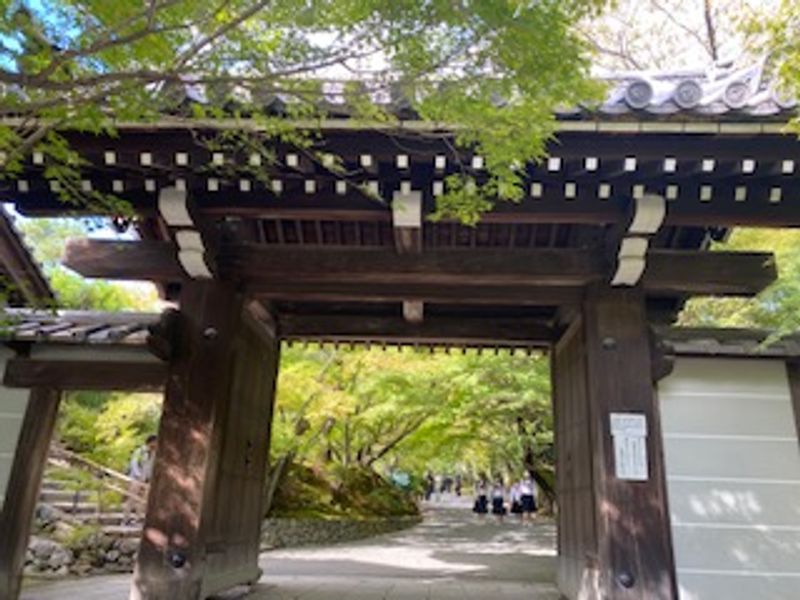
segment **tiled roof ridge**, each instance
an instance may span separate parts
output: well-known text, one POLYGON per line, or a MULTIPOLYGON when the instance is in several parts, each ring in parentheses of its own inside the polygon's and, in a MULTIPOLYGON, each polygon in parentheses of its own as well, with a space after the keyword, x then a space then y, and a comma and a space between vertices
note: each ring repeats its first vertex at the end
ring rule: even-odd
POLYGON ((735 112, 764 116, 790 112, 797 107, 797 99, 785 97, 765 69, 765 62, 762 60, 745 66, 701 69, 685 69, 678 71, 638 71, 611 73, 599 78, 611 84, 607 97, 598 109, 599 113, 618 114, 630 112, 642 112, 654 114, 696 113, 712 115, 735 112))

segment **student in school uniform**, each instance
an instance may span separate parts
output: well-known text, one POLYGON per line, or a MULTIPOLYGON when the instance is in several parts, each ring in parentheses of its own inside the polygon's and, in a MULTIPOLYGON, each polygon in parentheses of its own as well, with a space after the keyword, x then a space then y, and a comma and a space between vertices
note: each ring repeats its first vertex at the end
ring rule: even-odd
POLYGON ((529 472, 525 476, 519 483, 519 490, 523 521, 532 521, 533 515, 537 510, 535 494, 535 483, 529 472))
POLYGON ((499 522, 502 522, 506 513, 505 500, 506 490, 502 478, 498 478, 492 487, 491 494, 492 508, 492 512, 497 518, 499 522))
POLYGON ((482 520, 488 512, 488 485, 485 477, 481 476, 475 486, 475 501, 473 510, 482 520))
POLYGON ((519 489, 520 485, 519 482, 515 482, 511 487, 509 492, 510 510, 510 514, 518 515, 521 519, 523 514, 519 489))

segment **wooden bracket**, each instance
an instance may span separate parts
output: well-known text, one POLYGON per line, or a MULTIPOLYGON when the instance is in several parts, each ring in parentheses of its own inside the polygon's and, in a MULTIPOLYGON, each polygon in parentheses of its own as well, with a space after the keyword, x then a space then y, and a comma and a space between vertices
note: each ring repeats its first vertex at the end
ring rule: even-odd
POLYGON ((152 354, 166 362, 171 361, 175 356, 180 345, 178 341, 178 337, 180 333, 180 311, 173 308, 168 308, 162 314, 158 322, 148 327, 148 334, 146 343, 152 354))
POLYGON ((648 334, 650 347, 651 367, 651 374, 653 382, 656 383, 668 376, 673 372, 675 364, 675 357, 674 348, 665 340, 658 335, 655 330, 651 327, 648 334))
POLYGON ((642 279, 646 266, 646 258, 649 247, 649 239, 658 232, 666 217, 666 201, 662 196, 651 194, 645 194, 633 200, 633 210, 626 230, 623 234, 617 250, 616 264, 611 283, 612 286, 634 286, 642 279))

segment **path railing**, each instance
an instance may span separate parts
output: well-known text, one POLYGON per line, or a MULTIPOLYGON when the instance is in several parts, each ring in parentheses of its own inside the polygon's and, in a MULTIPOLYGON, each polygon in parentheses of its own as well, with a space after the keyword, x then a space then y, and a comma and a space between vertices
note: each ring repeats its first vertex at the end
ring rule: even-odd
POLYGON ((112 492, 119 495, 122 499, 122 503, 132 503, 138 506, 144 506, 146 502, 146 496, 142 486, 128 476, 75 453, 57 444, 53 444, 50 449, 48 460, 48 465, 59 468, 70 467, 91 477, 91 483, 86 489, 74 491, 73 495, 71 515, 65 511, 59 511, 59 516, 73 522, 86 522, 79 518, 78 506, 82 498, 91 496, 91 492, 96 492, 94 515, 98 525, 103 525, 103 517, 107 512, 106 494, 112 492))

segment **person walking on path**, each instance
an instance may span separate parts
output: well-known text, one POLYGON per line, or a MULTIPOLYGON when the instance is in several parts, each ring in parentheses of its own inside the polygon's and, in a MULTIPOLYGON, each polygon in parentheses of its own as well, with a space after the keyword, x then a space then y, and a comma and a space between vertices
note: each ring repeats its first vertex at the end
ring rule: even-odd
POLYGON ((506 490, 502 478, 498 477, 492 487, 492 512, 497 518, 498 522, 503 522, 506 511, 505 502, 506 490))
POLYGON ((511 514, 518 515, 522 520, 523 514, 521 501, 520 488, 520 482, 516 482, 512 484, 509 492, 510 512, 511 514))
POLYGON ((475 486, 475 502, 473 510, 482 520, 488 512, 488 485, 485 477, 481 476, 475 486))
POLYGON ((535 483, 530 473, 527 473, 525 477, 519 482, 519 491, 522 514, 523 521, 531 521, 537 509, 535 494, 535 483))
POLYGON ((123 508, 126 522, 131 522, 140 517, 139 512, 144 513, 145 508, 143 502, 138 498, 144 498, 152 475, 157 443, 157 435, 149 435, 146 440, 145 444, 139 447, 132 453, 128 469, 128 475, 131 479, 128 489, 129 494, 126 498, 123 508))
POLYGON ((433 476, 429 471, 425 478, 425 493, 424 497, 426 502, 430 501, 434 493, 435 489, 435 481, 433 476))

